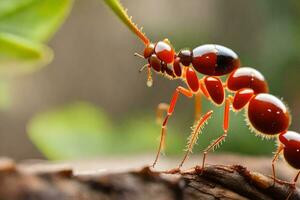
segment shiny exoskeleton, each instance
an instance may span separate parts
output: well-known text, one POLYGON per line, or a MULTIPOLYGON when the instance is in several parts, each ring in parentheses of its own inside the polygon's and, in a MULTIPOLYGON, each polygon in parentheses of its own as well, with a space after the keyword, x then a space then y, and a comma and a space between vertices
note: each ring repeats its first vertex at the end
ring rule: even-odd
MULTIPOLYGON (((300 169, 300 164, 299 160, 300 156, 300 134, 288 130, 291 122, 290 114, 284 103, 279 99, 269 93, 268 85, 263 75, 258 71, 253 68, 247 67, 239 68, 240 62, 237 54, 229 48, 219 45, 208 44, 199 46, 192 50, 185 49, 176 53, 169 41, 166 39, 155 44, 151 44, 147 45, 144 51, 144 58, 148 60, 148 68, 171 79, 182 79, 186 84, 188 88, 178 87, 174 93, 169 106, 159 109, 166 109, 167 115, 162 125, 161 143, 155 160, 153 166, 155 166, 165 139, 166 126, 169 118, 173 113, 179 94, 191 97, 200 93, 210 99, 215 105, 219 106, 225 103, 223 128, 224 133, 207 147, 204 152, 202 167, 204 169, 206 156, 209 151, 215 148, 224 140, 228 133, 230 106, 236 112, 244 109, 251 129, 260 136, 266 137, 279 136, 279 154, 282 150, 284 157, 290 165, 297 169, 300 169), (224 84, 218 76, 229 75, 224 84), (198 78, 197 72, 206 76, 198 78), (226 96, 226 91, 231 94, 226 96), (292 145, 287 141, 292 140, 292 145)), ((210 110, 201 118, 195 126, 188 144, 188 149, 182 161, 176 170, 171 170, 171 172, 177 172, 182 166, 191 151, 197 137, 201 128, 211 116, 214 111, 210 110)), ((273 163, 272 162, 274 179, 275 181, 275 172, 274 163, 278 156, 276 153, 273 163)))
POLYGON ((173 48, 167 39, 166 39, 155 44, 150 43, 144 50, 144 58, 148 59, 149 64, 148 66, 157 72, 166 74, 173 78, 181 78, 183 74, 183 66, 191 66, 193 67, 186 72, 186 77, 189 87, 195 92, 199 90, 199 85, 196 79, 195 71, 199 72, 199 73, 211 76, 220 76, 228 74, 239 67, 240 63, 237 54, 230 49, 220 45, 214 45, 212 44, 199 46, 192 50, 185 49, 176 54, 173 48))
POLYGON ((230 108, 232 107, 234 112, 245 110, 248 123, 251 129, 258 135, 265 137, 278 137, 278 150, 274 157, 272 164, 274 183, 277 180, 275 176, 275 163, 280 153, 283 153, 285 160, 293 167, 299 170, 299 172, 292 183, 293 188, 300 174, 300 135, 299 133, 288 130, 291 122, 291 117, 289 111, 286 106, 280 99, 269 93, 268 85, 263 75, 258 71, 253 68, 247 67, 240 67, 240 61, 238 55, 230 49, 221 45, 211 44, 202 45, 197 47, 192 50, 188 49, 184 49, 176 53, 168 39, 155 43, 151 43, 149 39, 137 27, 128 16, 125 11, 122 14, 128 27, 138 36, 145 45, 143 55, 136 54, 149 62, 140 70, 142 71, 146 66, 148 70, 148 78, 147 85, 152 86, 152 70, 159 74, 172 80, 180 79, 185 83, 187 87, 180 86, 175 89, 169 105, 164 103, 158 105, 158 116, 160 117, 163 111, 167 111, 167 115, 162 122, 161 134, 161 138, 157 154, 154 162, 152 166, 156 165, 161 151, 164 145, 166 134, 166 129, 169 117, 173 114, 178 98, 180 94, 190 98, 195 96, 196 101, 197 121, 189 138, 186 153, 178 168, 168 172, 178 172, 187 158, 197 140, 203 126, 212 115, 214 111, 210 110, 199 118, 200 109, 199 98, 203 95, 218 107, 224 104, 223 134, 209 145, 204 151, 202 169, 204 169, 206 156, 209 151, 215 148, 224 140, 228 133, 230 108), (226 82, 223 82, 219 77, 224 75, 228 75, 226 82), (199 79, 197 73, 204 75, 199 79))

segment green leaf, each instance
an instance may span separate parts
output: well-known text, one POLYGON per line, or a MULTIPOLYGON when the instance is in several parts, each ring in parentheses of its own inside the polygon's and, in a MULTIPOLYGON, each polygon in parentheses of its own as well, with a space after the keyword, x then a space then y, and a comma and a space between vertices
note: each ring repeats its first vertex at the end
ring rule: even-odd
POLYGON ((107 145, 111 145, 111 143, 107 141, 110 133, 112 132, 110 123, 101 110, 94 106, 88 103, 78 102, 79 103, 74 103, 62 108, 40 114, 34 117, 29 124, 28 129, 29 136, 36 146, 50 159, 70 159, 92 157, 100 154, 102 149, 108 149, 107 145))
POLYGON ((70 10, 73 0, 1 0, 0 3, 0 76, 9 74, 10 75, 32 72, 42 66, 44 66, 50 62, 52 58, 52 52, 43 42, 47 41, 56 31, 63 22, 70 10))
POLYGON ((2 0, 0 3, 0 11, 2 11, 0 15, 0 32, 10 33, 22 37, 26 38, 33 41, 40 42, 48 40, 57 29, 62 23, 70 10, 72 1, 70 0, 2 0))
POLYGON ((0 33, 0 76, 6 77, 14 75, 22 74, 35 71, 52 60, 53 54, 51 49, 41 43, 36 43, 14 35, 4 33, 0 33))

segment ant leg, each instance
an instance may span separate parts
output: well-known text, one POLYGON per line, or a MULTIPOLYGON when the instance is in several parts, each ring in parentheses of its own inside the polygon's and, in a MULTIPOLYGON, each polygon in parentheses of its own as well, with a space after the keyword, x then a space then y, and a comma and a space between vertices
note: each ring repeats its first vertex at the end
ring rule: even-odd
POLYGON ((224 109, 224 113, 223 130, 223 134, 209 145, 204 151, 202 165, 202 169, 204 169, 205 165, 206 157, 209 151, 210 151, 220 144, 226 138, 229 126, 229 119, 230 109, 231 97, 228 97, 226 100, 224 109))
POLYGON ((134 56, 144 59, 146 58, 142 55, 138 53, 134 53, 134 56))
POLYGON ((283 150, 284 149, 282 144, 281 143, 278 147, 276 152, 272 161, 272 167, 273 181, 273 185, 275 185, 276 179, 275 166, 275 162, 277 161, 280 154, 283 150))
POLYGON ((295 186, 298 180, 300 173, 300 171, 298 171, 298 172, 295 178, 294 177, 293 185, 295 186))
POLYGON ((295 191, 296 185, 296 184, 298 180, 300 173, 300 172, 299 170, 296 176, 291 184, 291 188, 292 186, 291 190, 288 195, 286 199, 287 200, 290 198, 293 193, 294 189, 295 191))
POLYGON ((199 121, 201 117, 202 107, 201 94, 199 91, 196 95, 195 93, 195 122, 199 121))
MULTIPOLYGON (((163 122, 162 120, 164 110, 166 112, 168 112, 169 106, 169 104, 165 103, 160 103, 157 107, 156 118, 156 122, 159 123, 159 124, 163 122)), ((165 128, 161 134, 161 151, 164 152, 165 144, 165 135, 166 137, 165 130, 166 132, 165 128)))
POLYGON ((162 123, 162 118, 164 110, 166 112, 167 112, 169 107, 169 104, 165 103, 161 103, 157 106, 156 119, 157 123, 162 123))
POLYGON ((162 124, 161 135, 160 142, 157 153, 156 157, 152 166, 154 168, 159 158, 160 153, 161 151, 165 140, 167 123, 170 116, 172 115, 176 104, 180 93, 187 97, 192 97, 193 95, 193 93, 189 90, 180 86, 178 87, 177 87, 174 93, 170 102, 170 104, 168 110, 167 115, 164 120, 162 124))
POLYGON ((194 128, 193 131, 188 140, 188 144, 186 152, 184 157, 179 166, 179 170, 182 167, 185 161, 189 155, 192 151, 192 149, 197 140, 199 135, 200 135, 201 131, 201 129, 203 126, 211 116, 213 112, 214 111, 210 110, 200 119, 194 128))
POLYGON ((203 82, 203 81, 205 77, 200 80, 199 81, 200 90, 204 96, 208 99, 210 99, 210 96, 206 88, 204 83, 203 82))
POLYGON ((153 84, 152 74, 150 65, 146 65, 149 67, 147 67, 148 71, 147 76, 147 83, 146 83, 148 87, 151 87, 153 84))

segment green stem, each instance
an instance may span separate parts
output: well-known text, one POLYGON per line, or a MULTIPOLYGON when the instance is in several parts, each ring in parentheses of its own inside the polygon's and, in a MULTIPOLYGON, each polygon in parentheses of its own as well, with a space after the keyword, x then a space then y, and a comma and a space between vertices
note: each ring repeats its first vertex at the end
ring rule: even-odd
POLYGON ((103 0, 119 18, 126 26, 142 40, 145 45, 151 44, 150 43, 150 41, 140 29, 134 24, 129 16, 128 17, 127 11, 121 4, 118 0, 103 0))

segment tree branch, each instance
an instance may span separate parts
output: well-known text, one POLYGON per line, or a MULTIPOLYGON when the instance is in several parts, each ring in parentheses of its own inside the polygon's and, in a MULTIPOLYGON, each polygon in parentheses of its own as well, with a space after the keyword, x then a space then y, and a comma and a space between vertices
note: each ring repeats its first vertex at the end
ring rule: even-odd
POLYGON ((243 200, 250 199, 261 200, 282 199, 286 199, 290 191, 293 192, 289 200, 300 199, 300 192, 298 189, 292 191, 289 184, 283 182, 274 184, 271 178, 256 172, 248 171, 244 166, 232 166, 212 165, 207 167, 203 172, 198 169, 193 169, 179 175, 169 175, 151 171, 147 166, 141 170, 118 173, 98 174, 97 173, 81 175, 74 175, 72 169, 64 167, 60 168, 54 167, 51 164, 42 166, 40 169, 33 167, 31 171, 25 170, 17 166, 13 161, 7 160, 0 160, 0 199, 3 200, 39 199, 44 200, 67 200, 71 199, 78 200, 141 200, 189 200, 208 199, 229 200, 239 199, 243 200))

